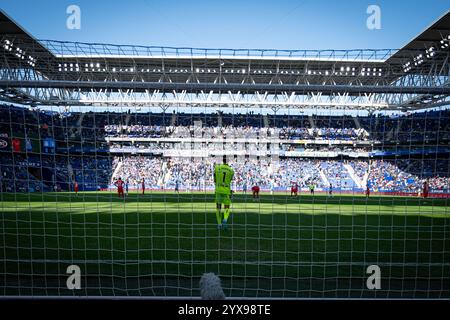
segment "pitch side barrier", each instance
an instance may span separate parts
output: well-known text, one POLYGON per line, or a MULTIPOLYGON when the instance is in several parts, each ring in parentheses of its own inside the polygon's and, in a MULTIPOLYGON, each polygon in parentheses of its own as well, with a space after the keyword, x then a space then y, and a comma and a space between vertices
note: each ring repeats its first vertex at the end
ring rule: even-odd
MULTIPOLYGON (((371 189, 370 196, 393 196, 416 197, 422 197, 421 192, 411 192, 389 191, 372 191, 371 189)), ((352 190, 346 190, 335 188, 337 189, 333 189, 333 195, 366 195, 364 190, 360 188, 356 188, 352 190)), ((214 188, 185 188, 180 187, 178 193, 198 193, 213 192, 214 188)), ((450 198, 450 190, 434 190, 428 193, 428 198, 450 198)), ((290 187, 286 188, 277 188, 273 190, 269 188, 261 187, 260 189, 261 193, 278 194, 290 194, 290 187)), ((145 188, 145 192, 176 192, 174 187, 167 188, 153 187, 145 188)), ((314 194, 324 195, 329 193, 328 189, 316 188, 314 194)), ((310 190, 306 188, 300 188, 298 194, 301 195, 310 195, 310 190)), ((98 191, 102 191, 117 192, 117 187, 110 187, 108 188, 102 188, 98 191)), ((131 192, 142 192, 142 190, 134 187, 127 189, 131 192)), ((243 189, 239 187, 236 191, 243 194, 243 189)), ((250 188, 245 192, 251 194, 250 188)))
MULTIPOLYGON (((419 192, 371 192, 371 194, 381 195, 394 196, 399 196, 418 197, 423 197, 423 195, 419 192)), ((428 198, 450 198, 450 193, 439 192, 439 190, 435 191, 433 191, 428 193, 428 198)))

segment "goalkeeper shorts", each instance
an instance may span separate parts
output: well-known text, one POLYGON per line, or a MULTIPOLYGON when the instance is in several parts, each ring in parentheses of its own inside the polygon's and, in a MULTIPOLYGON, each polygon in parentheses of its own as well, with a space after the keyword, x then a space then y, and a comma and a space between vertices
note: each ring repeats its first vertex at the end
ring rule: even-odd
POLYGON ((215 201, 217 204, 230 205, 231 205, 231 199, 229 194, 217 193, 215 193, 215 201))

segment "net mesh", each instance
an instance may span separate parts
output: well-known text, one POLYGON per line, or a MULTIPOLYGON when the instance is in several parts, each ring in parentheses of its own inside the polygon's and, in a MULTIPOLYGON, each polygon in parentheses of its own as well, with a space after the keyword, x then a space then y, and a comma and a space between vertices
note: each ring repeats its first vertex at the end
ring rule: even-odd
POLYGON ((72 296, 199 296, 198 281, 204 272, 213 272, 220 276, 226 297, 356 298, 373 297, 449 298, 450 266, 448 204, 450 164, 448 147, 450 127, 450 112, 446 109, 393 116, 361 113, 339 115, 319 112, 303 113, 292 110, 255 111, 241 109, 179 108, 161 111, 155 108, 106 107, 98 109, 50 107, 45 110, 2 104, 0 115, 1 226, 0 253, 1 295, 72 296), (229 229, 218 231, 215 213, 213 166, 221 161, 224 154, 235 172, 229 229), (78 265, 81 273, 80 289, 70 290, 67 286, 70 265, 78 265), (381 274, 381 287, 374 290, 367 288, 371 265, 379 266, 381 274), (123 182, 123 196, 116 191, 119 177, 123 182))

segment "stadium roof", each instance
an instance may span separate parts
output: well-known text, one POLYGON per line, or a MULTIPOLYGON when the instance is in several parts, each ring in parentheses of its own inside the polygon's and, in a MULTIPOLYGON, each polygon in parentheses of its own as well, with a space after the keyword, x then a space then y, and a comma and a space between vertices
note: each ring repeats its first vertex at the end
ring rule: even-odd
MULTIPOLYGON (((450 40, 450 10, 428 27, 421 33, 408 43, 400 50, 387 59, 386 62, 390 64, 404 65, 412 60, 414 66, 414 58, 417 58, 417 54, 421 55, 426 58, 427 52, 429 56, 433 51, 446 50, 448 53, 448 43, 445 39, 450 40)), ((413 67, 412 69, 416 68, 425 69, 427 68, 427 61, 425 58, 424 63, 413 67)), ((444 63, 444 59, 436 59, 432 60, 438 62, 438 67, 444 63)), ((415 59, 419 61, 421 60, 415 59)))
POLYGON ((450 11, 400 50, 385 49, 381 50, 261 50, 249 49, 245 50, 155 47, 81 43, 46 40, 38 41, 15 22, 4 12, 0 10, 0 45, 3 51, 0 62, 3 71, 0 81, 0 95, 6 100, 24 103, 78 103, 72 99, 63 99, 61 91, 73 92, 87 90, 96 91, 109 90, 113 91, 128 90, 135 92, 170 92, 179 91, 197 94, 210 91, 237 94, 241 93, 273 95, 279 93, 294 94, 333 94, 354 96, 380 94, 405 94, 414 95, 405 99, 400 99, 397 105, 386 104, 386 108, 418 109, 425 106, 431 101, 442 103, 450 93, 448 82, 448 68, 450 33, 450 11), (426 81, 415 78, 430 75, 446 78, 440 82, 426 81), (51 90, 52 101, 48 98, 51 90), (409 75, 409 80, 404 80, 409 75))

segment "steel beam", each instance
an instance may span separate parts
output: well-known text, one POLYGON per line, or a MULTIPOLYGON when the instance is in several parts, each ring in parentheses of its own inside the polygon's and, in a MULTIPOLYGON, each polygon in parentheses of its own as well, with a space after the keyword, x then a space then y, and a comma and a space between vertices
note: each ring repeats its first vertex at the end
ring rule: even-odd
POLYGON ((303 93, 315 93, 330 94, 339 92, 353 94, 371 93, 388 94, 419 94, 450 95, 450 87, 446 86, 439 87, 433 86, 380 86, 364 85, 360 86, 352 85, 314 85, 300 84, 296 85, 286 84, 225 83, 175 83, 153 82, 126 82, 74 81, 48 80, 37 80, 39 81, 27 80, 22 81, 14 80, 0 80, 0 88, 50 88, 73 89, 120 89, 124 90, 128 89, 141 90, 160 90, 165 92, 185 90, 189 92, 198 92, 205 90, 225 93, 229 91, 235 92, 239 91, 249 93, 261 91, 272 93, 290 92, 303 93))

